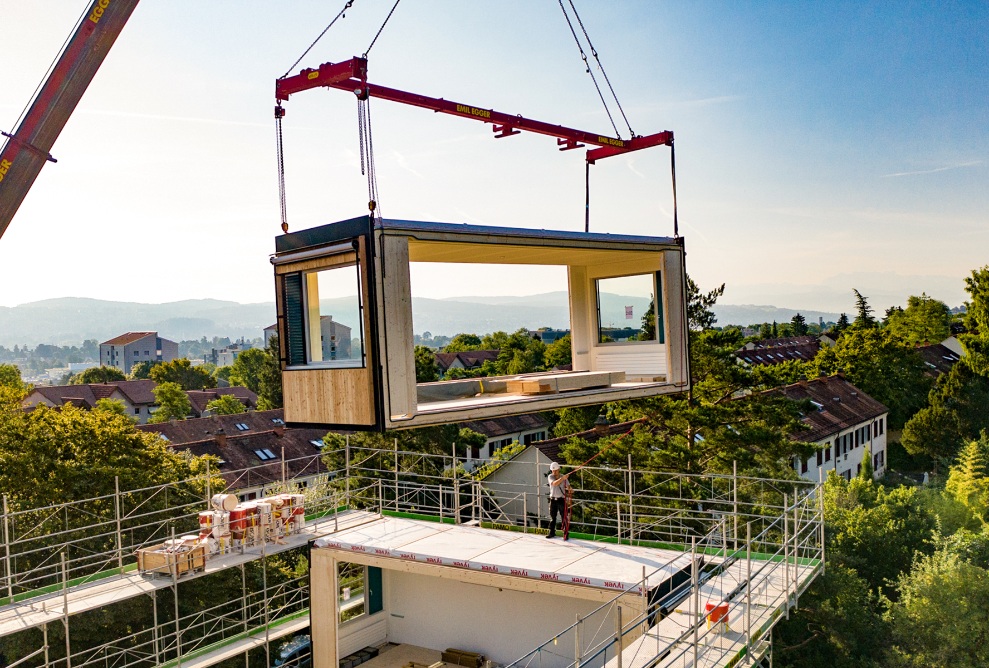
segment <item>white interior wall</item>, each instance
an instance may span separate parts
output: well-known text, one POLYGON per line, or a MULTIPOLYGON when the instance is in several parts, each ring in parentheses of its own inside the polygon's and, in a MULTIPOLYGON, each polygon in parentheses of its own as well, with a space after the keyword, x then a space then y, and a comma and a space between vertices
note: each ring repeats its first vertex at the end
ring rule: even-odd
MULTIPOLYGON (((584 600, 540 593, 527 593, 459 582, 451 579, 385 570, 383 584, 385 609, 388 614, 388 640, 442 650, 449 647, 482 653, 496 663, 506 664, 515 660, 574 623, 576 614, 586 615, 600 604, 584 600)), ((556 663, 548 653, 543 654, 541 668, 563 667, 573 661, 562 658, 573 653, 573 646, 568 646, 556 663)), ((613 629, 615 622, 610 612, 602 628, 613 629)))

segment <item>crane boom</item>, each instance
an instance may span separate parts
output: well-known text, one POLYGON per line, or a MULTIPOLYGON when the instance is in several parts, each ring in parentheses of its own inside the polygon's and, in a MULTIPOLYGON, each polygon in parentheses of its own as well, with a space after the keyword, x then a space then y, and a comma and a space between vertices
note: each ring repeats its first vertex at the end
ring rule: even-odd
POLYGON ((8 138, 0 153, 0 237, 2 237, 13 217, 37 178, 46 161, 55 161, 48 153, 140 0, 93 0, 88 10, 16 130, 12 134, 2 133, 8 138))
POLYGON ((673 145, 673 132, 668 131, 625 139, 574 129, 440 98, 435 98, 367 83, 367 59, 356 57, 340 63, 325 63, 317 69, 304 69, 299 74, 276 80, 276 98, 278 102, 288 100, 291 94, 318 87, 328 87, 401 103, 492 124, 496 139, 526 131, 555 137, 560 150, 574 149, 589 144, 597 147, 587 151, 586 158, 589 163, 611 156, 661 145, 673 145))

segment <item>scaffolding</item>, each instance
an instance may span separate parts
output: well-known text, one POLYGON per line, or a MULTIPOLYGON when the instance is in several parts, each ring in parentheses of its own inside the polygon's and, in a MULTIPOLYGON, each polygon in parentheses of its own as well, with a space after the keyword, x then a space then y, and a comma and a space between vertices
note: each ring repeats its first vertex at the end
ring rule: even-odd
MULTIPOLYGON (((156 665, 207 666, 260 647, 270 656, 272 642, 308 626, 308 583, 305 577, 268 586, 267 558, 276 553, 305 547, 310 540, 388 515, 530 533, 545 533, 546 464, 510 461, 466 473, 453 445, 448 456, 383 448, 355 447, 348 442, 344 448, 319 453, 328 471, 306 481, 307 529, 282 545, 267 544, 210 559, 205 572, 154 580, 137 572, 134 550, 167 537, 197 530, 197 516, 211 494, 227 490, 212 488, 210 473, 186 481, 137 490, 115 490, 115 494, 36 509, 3 510, 3 563, 0 580, 0 636, 31 628, 42 629, 42 647, 23 657, 9 657, 15 664, 115 668, 156 665), (151 627, 96 647, 72 648, 69 631, 73 614, 137 596, 149 597, 156 615, 151 627), (179 615, 178 604, 182 584, 230 568, 239 568, 243 584, 241 595, 190 615, 179 615), (53 659, 47 635, 51 622, 63 625, 66 646, 53 659), (251 560, 261 563, 263 583, 259 588, 248 587, 244 569, 251 560), (167 619, 158 619, 158 599, 165 595, 175 605, 167 619)), ((824 567, 822 495, 818 484, 800 480, 773 480, 730 473, 709 475, 634 470, 629 459, 625 467, 585 467, 570 479, 574 489, 571 537, 676 550, 691 560, 692 577, 649 605, 649 612, 627 618, 607 637, 600 637, 600 621, 617 607, 620 596, 565 629, 547 629, 548 641, 514 662, 510 668, 540 665, 640 667, 693 665, 695 654, 709 658, 700 664, 722 665, 733 657, 757 658, 768 652, 772 625, 798 604, 801 593, 824 567), (705 627, 708 614, 701 604, 716 599, 728 603, 727 621, 733 632, 705 627), (579 647, 593 638, 596 644, 591 656, 579 647), (571 651, 562 664, 559 649, 568 642, 571 651)), ((245 481, 251 472, 223 472, 227 480, 245 481)), ((298 489, 299 481, 284 479, 279 490, 298 489)))

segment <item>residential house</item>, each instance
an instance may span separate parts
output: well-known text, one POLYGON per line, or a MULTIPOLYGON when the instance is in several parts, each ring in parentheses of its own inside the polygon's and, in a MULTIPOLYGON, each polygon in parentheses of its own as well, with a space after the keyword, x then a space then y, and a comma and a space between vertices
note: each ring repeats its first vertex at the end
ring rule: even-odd
POLYGON ((920 354, 929 370, 929 374, 935 377, 949 372, 954 365, 960 360, 960 355, 953 350, 942 343, 919 346, 917 348, 918 353, 920 354))
POLYGON ((827 345, 834 345, 828 337, 809 336, 787 337, 761 340, 748 343, 734 353, 737 358, 744 363, 751 366, 766 365, 774 365, 793 360, 802 361, 809 361, 816 356, 822 344, 827 345))
POLYGON ((781 389, 786 397, 796 401, 809 400, 812 407, 801 419, 811 429, 794 436, 799 440, 816 444, 819 448, 816 454, 806 459, 794 462, 794 468, 801 477, 815 481, 826 477, 832 470, 849 480, 861 471, 864 456, 867 450, 872 461, 875 476, 879 477, 885 473, 887 465, 887 430, 888 408, 856 387, 840 375, 801 381, 781 389))
POLYGON ((497 359, 500 352, 499 350, 475 350, 452 353, 435 353, 436 363, 439 370, 442 375, 453 369, 461 369, 470 370, 482 368, 484 361, 489 361, 493 362, 497 359))
POLYGON ((257 395, 246 387, 235 386, 202 390, 186 391, 190 401, 192 414, 196 417, 204 417, 208 403, 222 396, 233 396, 244 405, 246 410, 253 410, 257 408, 257 395))
POLYGON ((548 495, 546 479, 551 462, 565 463, 560 456, 560 447, 572 438, 580 438, 592 443, 604 438, 614 437, 628 432, 638 424, 644 424, 644 419, 620 423, 596 425, 593 429, 571 435, 533 442, 503 464, 492 466, 492 470, 484 474, 482 484, 493 505, 509 515, 520 516, 525 514, 534 518, 538 522, 548 517, 548 495))
POLYGON ((536 413, 516 416, 509 416, 488 420, 461 423, 460 427, 465 427, 484 435, 487 439, 484 445, 476 448, 470 454, 471 459, 475 461, 484 461, 490 459, 496 450, 510 445, 515 442, 527 445, 537 441, 545 440, 550 426, 549 421, 540 414, 536 413))
POLYGON ((24 400, 22 405, 29 410, 41 405, 56 407, 68 404, 88 410, 95 408, 97 400, 108 399, 119 401, 123 404, 128 415, 132 416, 141 424, 145 424, 153 412, 155 404, 154 390, 156 383, 151 380, 133 380, 94 384, 51 386, 36 386, 24 400))
POLYGON ((266 487, 279 484, 283 478, 283 456, 285 479, 304 487, 327 471, 321 456, 326 429, 290 429, 285 427, 283 409, 231 415, 223 415, 139 426, 140 431, 157 433, 167 442, 170 449, 189 452, 196 456, 211 455, 219 459, 219 473, 243 501, 263 497, 266 487))
MULTIPOLYGON (((140 424, 145 424, 157 408, 154 392, 157 382, 150 380, 130 380, 95 384, 52 386, 38 386, 24 399, 23 405, 27 410, 42 405, 56 407, 69 404, 89 411, 96 406, 96 402, 101 399, 110 399, 119 401, 124 405, 126 413, 134 418, 140 424)), ((202 417, 208 403, 222 395, 230 395, 242 402, 247 410, 257 409, 257 395, 245 387, 229 387, 187 392, 191 406, 190 414, 195 417, 202 417)))
POLYGON ((114 366, 129 375, 135 363, 150 361, 168 362, 178 358, 178 343, 160 337, 157 332, 128 332, 100 344, 100 364, 104 366, 114 366))
POLYGON ((206 359, 217 367, 231 366, 241 353, 252 348, 251 344, 239 343, 233 343, 226 347, 219 349, 212 349, 206 359))

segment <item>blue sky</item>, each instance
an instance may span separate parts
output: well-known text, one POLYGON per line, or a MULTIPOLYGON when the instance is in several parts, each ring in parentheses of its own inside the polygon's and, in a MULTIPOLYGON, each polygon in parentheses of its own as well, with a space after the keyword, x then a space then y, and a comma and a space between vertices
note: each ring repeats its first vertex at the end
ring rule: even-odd
MULTIPOLYGON (((703 288, 728 283, 723 301, 838 311, 853 309, 852 287, 860 289, 879 310, 924 290, 954 306, 964 299, 963 277, 989 260, 989 6, 984 2, 931 3, 599 2, 575 1, 636 133, 676 132, 679 216, 688 251, 688 270, 703 288)), ((0 306, 64 296, 156 302, 205 297, 254 302, 273 299, 269 253, 279 229, 272 117, 273 84, 340 8, 341 2, 168 1, 141 4, 53 150, 60 163, 48 165, 0 244, 0 306)), ((556 1, 483 3, 451 0, 403 0, 369 57, 371 82, 594 131, 610 127, 556 1)), ((583 225, 583 152, 558 153, 550 138, 523 135, 494 141, 488 126, 380 101, 372 104, 382 210, 387 217, 575 230, 583 225)), ((365 212, 367 187, 357 168, 356 103, 344 92, 310 91, 286 102, 286 151, 290 224, 296 230, 365 212)), ((672 233, 668 149, 659 148, 603 161, 592 170, 592 230, 665 236, 672 233)), ((0 101, 0 127, 9 130, 86 3, 75 0, 0 1, 0 39, 5 55, 0 101)), ((558 288, 559 274, 488 280, 450 267, 425 269, 416 281, 425 296, 520 294, 558 288)), ((298 67, 342 60, 363 52, 391 4, 390 0, 360 0, 298 67)))

